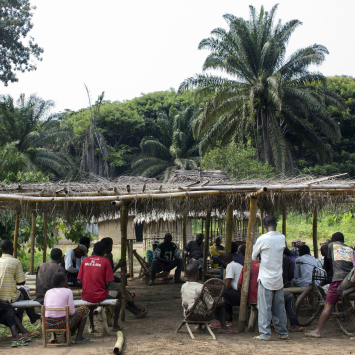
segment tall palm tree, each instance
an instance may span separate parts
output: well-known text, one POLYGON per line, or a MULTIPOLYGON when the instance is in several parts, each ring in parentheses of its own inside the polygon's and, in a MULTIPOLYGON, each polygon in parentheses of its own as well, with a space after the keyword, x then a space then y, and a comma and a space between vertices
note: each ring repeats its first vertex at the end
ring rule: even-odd
POLYGON ((162 181, 167 181, 170 177, 174 170, 182 169, 187 170, 197 169, 199 161, 198 150, 194 144, 190 122, 199 109, 186 108, 179 111, 172 106, 168 115, 164 112, 160 112, 156 122, 150 122, 155 125, 156 137, 150 136, 143 138, 140 144, 141 153, 132 163, 131 167, 133 175, 139 175, 147 177, 155 177, 161 175, 162 181))
POLYGON ((321 73, 308 71, 311 65, 319 65, 323 62, 328 51, 326 47, 316 44, 298 50, 286 59, 286 48, 292 34, 301 23, 299 20, 292 20, 283 25, 279 21, 275 24, 275 15, 277 4, 268 13, 262 6, 259 15, 251 5, 249 21, 227 14, 223 16, 229 26, 229 31, 218 27, 211 32, 211 37, 202 40, 199 45, 199 49, 207 49, 211 52, 204 61, 203 70, 218 70, 226 73, 227 77, 209 74, 200 74, 185 80, 180 86, 179 92, 197 88, 197 95, 211 95, 203 112, 194 124, 194 133, 202 136, 200 147, 202 154, 218 140, 228 144, 231 140, 237 141, 244 137, 249 127, 252 133, 252 139, 257 150, 258 158, 275 166, 278 172, 293 171, 289 138, 293 135, 312 147, 321 162, 331 160, 333 151, 322 136, 338 143, 340 139, 340 129, 326 111, 326 105, 331 104, 341 108, 345 107, 341 99, 325 88, 326 79, 321 73))
POLYGON ((66 176, 71 170, 72 165, 69 156, 58 149, 70 138, 71 132, 68 128, 60 127, 60 123, 56 119, 56 115, 49 113, 55 104, 51 101, 46 101, 40 98, 35 95, 31 95, 27 100, 23 93, 15 104, 12 96, 0 96, 0 145, 4 145, 3 152, 8 154, 16 149, 14 160, 18 162, 17 167, 21 166, 21 170, 34 172, 41 170, 46 173, 53 173, 58 176, 66 176))

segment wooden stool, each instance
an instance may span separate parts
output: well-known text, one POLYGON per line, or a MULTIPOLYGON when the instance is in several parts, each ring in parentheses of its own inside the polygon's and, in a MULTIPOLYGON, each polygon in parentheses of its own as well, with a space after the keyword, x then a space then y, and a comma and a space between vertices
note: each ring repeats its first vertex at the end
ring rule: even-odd
POLYGON ((46 337, 46 333, 49 332, 59 333, 60 332, 65 332, 66 338, 66 343, 62 344, 51 344, 53 345, 60 346, 65 345, 70 346, 71 344, 70 334, 69 317, 69 306, 55 308, 45 307, 43 304, 41 308, 42 322, 42 329, 43 347, 47 347, 46 337), (46 329, 45 322, 45 310, 56 311, 66 311, 66 325, 65 329, 46 329))

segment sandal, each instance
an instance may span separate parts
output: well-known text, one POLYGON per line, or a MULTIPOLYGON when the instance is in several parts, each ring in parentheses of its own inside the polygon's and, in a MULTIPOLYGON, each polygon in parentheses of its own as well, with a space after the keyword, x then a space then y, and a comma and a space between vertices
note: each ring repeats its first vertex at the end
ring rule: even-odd
POLYGON ((141 312, 133 318, 138 319, 145 317, 147 314, 147 312, 142 312, 144 311, 141 312))
POLYGON ((123 329, 119 324, 118 328, 111 327, 113 328, 111 329, 115 332, 123 330, 123 329))
POLYGON ((294 330, 290 330, 290 332, 302 332, 306 330, 306 329, 307 328, 303 327, 300 326, 299 328, 294 330))
POLYGON ((309 332, 305 333, 306 338, 307 337, 316 338, 321 338, 320 334, 319 336, 316 336, 314 335, 310 332, 309 332))
POLYGON ((146 312, 147 311, 147 307, 143 306, 144 307, 139 307, 140 311, 142 312, 146 312))
POLYGON ((283 340, 289 340, 289 336, 287 335, 279 335, 280 339, 283 340))
POLYGON ((260 336, 256 336, 252 339, 262 341, 271 341, 271 337, 267 338, 261 338, 260 336))
POLYGON ((229 334, 236 334, 239 332, 236 330, 232 329, 222 330, 224 329, 220 329, 219 328, 218 333, 229 334))
POLYGON ((220 323, 210 323, 209 326, 211 329, 220 329, 221 327, 220 323))

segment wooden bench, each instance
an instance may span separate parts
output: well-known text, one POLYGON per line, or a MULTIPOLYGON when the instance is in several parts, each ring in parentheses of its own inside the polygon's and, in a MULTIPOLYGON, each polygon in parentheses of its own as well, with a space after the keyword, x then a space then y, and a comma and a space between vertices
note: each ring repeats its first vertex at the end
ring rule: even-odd
MULTIPOLYGON (((74 306, 76 307, 85 306, 89 307, 94 306, 101 306, 105 307, 110 306, 114 306, 116 305, 118 300, 116 299, 108 299, 110 300, 105 300, 99 303, 91 303, 86 301, 80 300, 74 300, 74 306)), ((39 302, 31 300, 27 300, 25 301, 21 301, 12 303, 11 305, 15 308, 31 308, 40 307, 42 306, 39 302)), ((103 329, 103 334, 104 336, 108 336, 110 334, 107 321, 107 318, 104 310, 101 310, 98 314, 101 325, 103 329)))

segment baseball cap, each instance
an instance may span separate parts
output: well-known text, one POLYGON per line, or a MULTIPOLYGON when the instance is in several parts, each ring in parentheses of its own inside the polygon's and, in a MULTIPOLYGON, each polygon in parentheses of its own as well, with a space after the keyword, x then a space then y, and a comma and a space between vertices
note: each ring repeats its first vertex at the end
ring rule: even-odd
POLYGON ((81 244, 79 244, 78 247, 80 249, 86 254, 87 254, 87 247, 85 245, 81 244))
POLYGON ((152 245, 158 245, 160 243, 156 240, 154 241, 153 241, 152 245))

